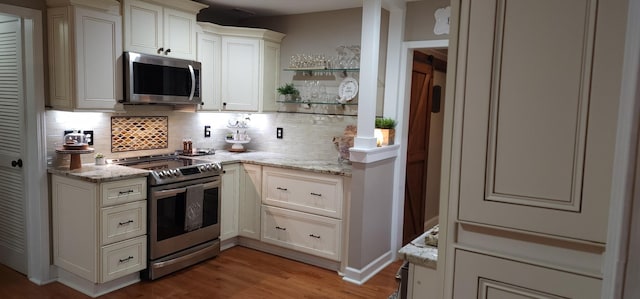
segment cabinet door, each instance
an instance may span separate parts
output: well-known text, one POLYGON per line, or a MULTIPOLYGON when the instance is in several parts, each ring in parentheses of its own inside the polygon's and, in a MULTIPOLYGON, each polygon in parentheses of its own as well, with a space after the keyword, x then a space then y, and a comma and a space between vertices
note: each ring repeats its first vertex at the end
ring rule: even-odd
POLYGON ((240 190, 239 231, 240 236, 256 239, 260 239, 261 214, 260 209, 261 205, 262 171, 262 167, 258 165, 242 164, 243 172, 241 177, 240 190))
POLYGON ((263 79, 261 80, 263 85, 262 87, 261 98, 262 111, 277 111, 278 107, 276 101, 278 97, 277 88, 279 84, 280 64, 280 44, 267 41, 261 41, 262 53, 262 73, 263 79))
POLYGON ((240 168, 239 164, 224 165, 224 173, 222 176, 221 190, 222 194, 221 215, 221 234, 220 238, 222 241, 238 236, 238 220, 239 200, 240 168))
POLYGON ((166 55, 172 57, 190 60, 195 60, 196 56, 196 15, 176 10, 165 8, 164 11, 164 45, 166 55))
POLYGON ((260 43, 258 39, 250 38, 228 37, 222 37, 222 101, 224 110, 249 111, 257 111, 258 107, 260 86, 259 82, 260 78, 260 43))
POLYGON ((72 90, 73 90, 72 79, 72 71, 73 67, 70 58, 71 46, 72 40, 69 31, 70 22, 69 15, 69 9, 66 7, 59 7, 55 8, 51 8, 47 10, 48 25, 49 81, 49 101, 52 107, 58 109, 73 109, 72 90))
POLYGON ((122 75, 122 25, 121 17, 84 8, 75 7, 75 18, 76 70, 75 75, 77 96, 76 101, 76 109, 113 109, 118 100, 123 98, 122 86, 123 82, 122 75))
POLYGON ((97 235, 97 188, 96 184, 67 178, 56 175, 52 175, 51 181, 53 249, 54 264, 89 281, 98 282, 98 265, 97 256, 99 248, 97 244, 99 239, 97 235))
POLYGON ((611 179, 625 23, 625 1, 614 1, 600 6, 593 0, 547 1, 528 0, 519 1, 495 0, 463 1, 461 11, 466 12, 461 19, 458 70, 458 96, 463 98, 462 150, 461 154, 459 220, 576 239, 604 243, 606 238, 611 179))
POLYGON ((221 38, 217 35, 205 33, 197 33, 197 45, 198 49, 197 54, 197 61, 201 62, 201 76, 202 80, 201 91, 201 98, 204 104, 200 108, 204 111, 216 111, 220 110, 221 82, 221 38))
POLYGON ((131 0, 125 0, 124 5, 124 39, 125 37, 124 47, 125 51, 136 52, 159 55, 158 49, 163 48, 163 16, 163 8, 160 6, 141 1, 131 0))
POLYGON ((457 250, 455 254, 456 261, 453 298, 482 298, 490 299, 494 298, 507 299, 546 298, 552 299, 567 298, 583 299, 594 298, 600 298, 601 280, 593 278, 510 260, 503 259, 462 250, 457 250))

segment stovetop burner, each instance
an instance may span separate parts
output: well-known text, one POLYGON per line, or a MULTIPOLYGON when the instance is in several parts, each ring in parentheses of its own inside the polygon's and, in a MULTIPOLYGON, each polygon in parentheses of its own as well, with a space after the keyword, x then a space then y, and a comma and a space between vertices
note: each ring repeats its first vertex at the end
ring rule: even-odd
POLYGON ((125 158, 111 161, 115 164, 141 169, 150 170, 149 181, 150 185, 159 185, 189 180, 218 175, 222 172, 222 168, 219 163, 203 160, 186 158, 175 155, 164 155, 160 156, 149 156, 129 158, 125 158))

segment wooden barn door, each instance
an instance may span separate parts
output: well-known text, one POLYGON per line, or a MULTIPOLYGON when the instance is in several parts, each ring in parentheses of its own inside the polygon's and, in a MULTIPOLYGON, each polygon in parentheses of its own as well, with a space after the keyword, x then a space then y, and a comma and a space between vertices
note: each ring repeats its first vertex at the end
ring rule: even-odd
POLYGON ((432 56, 428 56, 419 52, 414 52, 409 121, 405 192, 403 238, 403 244, 407 244, 424 231, 425 216, 424 216, 426 196, 428 151, 429 142, 430 120, 432 102, 433 76, 432 56))

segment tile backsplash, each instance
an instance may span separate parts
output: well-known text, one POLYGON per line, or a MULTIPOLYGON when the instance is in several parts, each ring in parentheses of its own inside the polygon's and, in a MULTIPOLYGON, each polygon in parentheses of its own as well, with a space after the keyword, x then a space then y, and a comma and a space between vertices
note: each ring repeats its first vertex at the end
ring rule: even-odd
POLYGON ((56 111, 46 111, 47 153, 50 165, 57 166, 69 164, 69 155, 60 155, 55 153, 55 148, 61 146, 65 129, 94 130, 94 153, 82 155, 82 163, 93 163, 95 153, 101 153, 109 159, 149 155, 167 154, 182 149, 182 140, 188 138, 192 139, 194 148, 228 149, 232 145, 225 142, 226 135, 244 129, 251 139, 250 143, 243 145, 249 150, 276 152, 311 160, 338 160, 339 153, 332 141, 334 136, 341 136, 346 126, 357 124, 357 116, 316 115, 293 113, 255 113, 251 114, 235 113, 203 112, 192 113, 169 111, 154 111, 142 110, 134 112, 119 113, 72 112, 56 111), (167 148, 123 151, 112 151, 111 142, 111 117, 132 117, 136 118, 155 117, 167 117, 168 123, 167 148), (229 128, 229 123, 234 123, 238 119, 246 119, 247 128, 229 128), (204 126, 211 126, 211 138, 204 138, 204 126), (283 127, 283 139, 276 139, 276 127, 283 127))
POLYGON ((110 136, 111 146, 111 152, 119 152, 143 150, 154 149, 168 149, 168 116, 147 116, 143 117, 133 116, 111 116, 111 132, 110 136))

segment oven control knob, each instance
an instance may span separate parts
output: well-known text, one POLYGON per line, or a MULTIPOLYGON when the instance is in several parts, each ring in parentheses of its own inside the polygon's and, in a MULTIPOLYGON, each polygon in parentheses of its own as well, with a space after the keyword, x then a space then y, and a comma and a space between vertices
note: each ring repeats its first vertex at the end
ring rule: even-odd
POLYGON ((179 172, 178 170, 174 169, 171 170, 171 175, 174 176, 178 176, 179 172))
POLYGON ((164 175, 162 171, 157 171, 156 173, 158 177, 162 178, 163 176, 164 178, 164 175))
POLYGON ((213 169, 213 165, 211 164, 207 164, 206 167, 207 171, 212 171, 213 169))
POLYGON ((218 172, 222 170, 222 166, 218 163, 215 163, 210 166, 212 166, 212 170, 218 172))

